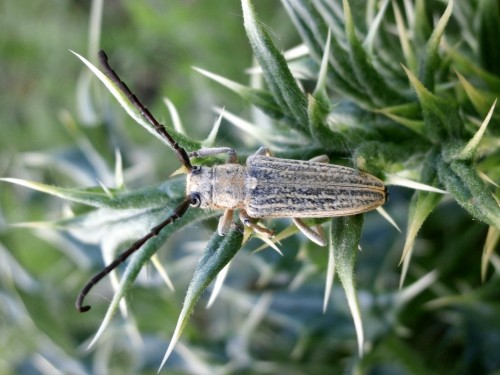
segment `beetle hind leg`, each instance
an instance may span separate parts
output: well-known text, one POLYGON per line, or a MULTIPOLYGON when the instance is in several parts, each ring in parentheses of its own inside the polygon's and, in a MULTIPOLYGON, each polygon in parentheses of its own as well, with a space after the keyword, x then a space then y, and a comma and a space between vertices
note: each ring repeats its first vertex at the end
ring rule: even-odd
POLYGON ((310 227, 305 224, 301 219, 297 218, 292 218, 292 219, 294 223, 301 232, 309 239, 320 246, 324 246, 327 244, 326 243, 322 229, 322 227, 318 225, 317 227, 317 231, 315 231, 310 227))

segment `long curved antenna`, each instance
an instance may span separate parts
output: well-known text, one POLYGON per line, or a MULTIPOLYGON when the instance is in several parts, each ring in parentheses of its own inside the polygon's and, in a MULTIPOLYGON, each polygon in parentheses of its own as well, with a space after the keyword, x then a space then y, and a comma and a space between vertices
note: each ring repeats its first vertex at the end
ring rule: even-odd
POLYGON ((173 222, 184 215, 191 203, 195 203, 195 198, 191 196, 187 196, 169 217, 153 228, 150 231, 147 235, 133 243, 130 248, 125 251, 99 273, 92 277, 84 287, 78 296, 75 305, 79 312, 86 312, 92 307, 88 305, 83 306, 83 302, 85 297, 94 286, 103 278, 119 265, 125 261, 128 257, 136 251, 146 242, 151 238, 157 236, 164 227, 173 222))
POLYGON ((147 108, 128 87, 120 78, 110 65, 106 54, 102 49, 98 53, 100 61, 105 73, 128 98, 135 107, 139 110, 141 114, 153 127, 162 138, 166 140, 175 153, 180 162, 190 171, 192 170, 190 159, 185 149, 180 146, 170 135, 162 124, 156 120, 156 119, 147 108))

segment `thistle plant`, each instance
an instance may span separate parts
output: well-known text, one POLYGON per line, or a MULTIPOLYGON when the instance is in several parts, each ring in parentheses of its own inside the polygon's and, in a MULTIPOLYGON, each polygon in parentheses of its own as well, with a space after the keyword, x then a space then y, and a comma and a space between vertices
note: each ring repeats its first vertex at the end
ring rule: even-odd
MULTIPOLYGON (((274 275, 283 270, 299 287, 314 274, 321 274, 324 283, 321 307, 327 312, 333 293, 336 304, 344 298, 335 297, 334 274, 339 276, 353 323, 357 345, 348 337, 350 365, 331 364, 326 357, 346 358, 335 339, 326 336, 340 334, 325 321, 314 328, 300 320, 306 334, 297 328, 297 339, 291 353, 304 371, 312 370, 311 362, 318 360, 320 373, 348 367, 363 371, 396 364, 408 373, 426 373, 425 346, 418 338, 404 342, 402 324, 405 310, 424 293, 430 293, 426 309, 463 309, 466 313, 455 313, 466 321, 475 314, 471 301, 483 307, 496 292, 498 260, 494 252, 499 240, 500 212, 497 183, 500 179, 499 117, 495 99, 500 91, 499 52, 495 45, 500 33, 500 9, 497 1, 370 1, 282 0, 282 4, 301 40, 301 45, 283 54, 249 0, 242 0, 244 29, 257 64, 250 69, 252 85, 235 82, 218 73, 196 68, 199 73, 233 91, 266 118, 262 122, 234 115, 229 108, 218 110, 220 116, 205 142, 192 138, 174 114, 164 127, 180 145, 190 151, 214 145, 222 118, 253 139, 253 144, 271 148, 279 158, 306 159, 326 153, 333 164, 347 164, 383 179, 399 208, 403 201, 408 218, 391 218, 392 197, 386 209, 368 215, 394 239, 400 258, 400 270, 396 261, 391 264, 393 274, 400 271, 400 279, 382 294, 358 281, 356 265, 360 244, 366 252, 373 247, 363 241, 364 215, 309 221, 309 225, 322 225, 328 234, 328 251, 317 261, 318 246, 297 240, 297 229, 289 222, 278 223, 279 230, 274 238, 258 236, 263 244, 257 250, 278 251, 284 259, 295 252, 288 244, 301 247, 302 266, 298 271, 277 262, 268 268, 253 254, 256 269, 260 271, 256 285, 263 290, 270 289, 274 275), (438 280, 450 270, 433 265, 420 266, 412 273, 412 260, 421 229, 439 206, 457 204, 481 229, 482 244, 468 250, 483 249, 478 274, 485 284, 456 295, 447 282, 438 280), (318 347, 306 343, 316 334, 319 342, 332 344, 318 349, 317 357, 309 352, 318 347), (406 222, 402 235, 390 226, 406 222), (494 275, 487 275, 493 263, 494 275)), ((81 208, 68 217, 48 223, 25 223, 29 226, 57 228, 84 242, 99 246, 106 265, 118 253, 168 216, 185 197, 183 177, 176 175, 157 185, 134 190, 126 188, 120 155, 117 151, 114 181, 109 172, 96 188, 65 188, 11 177, 3 180, 62 198, 81 208)), ((214 232, 196 266, 176 326, 161 366, 166 364, 205 289, 215 280, 210 304, 219 293, 225 294, 224 280, 231 272, 233 258, 242 250, 257 248, 250 232, 236 225, 225 238, 214 232)), ((117 311, 128 317, 125 296, 144 266, 151 260, 168 286, 172 284, 156 255, 159 248, 180 229, 192 230, 193 226, 211 225, 220 212, 192 210, 148 240, 127 263, 122 275, 110 274, 114 295, 99 329, 90 344, 99 343, 117 311)), ((82 56, 76 54, 135 121, 155 135, 141 112, 98 67, 82 56)), ((226 363, 206 360, 211 372, 250 368, 256 374, 263 361, 244 344, 239 356, 226 354, 226 363)), ((273 308, 265 293, 261 293, 253 311, 256 321, 265 320, 290 328, 279 315, 295 312, 273 308)), ((479 368, 488 372, 500 364, 488 365, 488 353, 458 363, 464 369, 479 368)), ((443 361, 430 361, 437 372, 452 363, 446 340, 442 340, 443 361)), ((236 145, 243 158, 255 151, 252 147, 236 145)), ((284 364, 277 358, 270 367, 283 369, 284 364)), ((243 337, 257 345, 248 329, 243 337)), ((209 164, 219 162, 213 158, 196 162, 209 164)), ((278 348, 269 356, 281 357, 278 348)), ((320 318, 321 311, 307 312, 320 318)), ((497 333, 491 345, 500 341, 497 333)))

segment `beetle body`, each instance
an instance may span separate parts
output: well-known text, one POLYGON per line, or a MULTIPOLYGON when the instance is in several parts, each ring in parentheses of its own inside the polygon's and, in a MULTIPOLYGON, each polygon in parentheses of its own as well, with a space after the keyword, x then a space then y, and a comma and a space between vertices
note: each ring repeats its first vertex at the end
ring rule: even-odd
POLYGON ((247 159, 246 166, 230 163, 208 167, 198 167, 188 175, 186 191, 187 195, 198 194, 200 198, 200 208, 217 209, 244 209, 250 218, 273 218, 282 217, 305 218, 343 216, 370 211, 386 202, 386 188, 382 181, 375 177, 352 168, 311 161, 281 159, 256 153, 247 159))

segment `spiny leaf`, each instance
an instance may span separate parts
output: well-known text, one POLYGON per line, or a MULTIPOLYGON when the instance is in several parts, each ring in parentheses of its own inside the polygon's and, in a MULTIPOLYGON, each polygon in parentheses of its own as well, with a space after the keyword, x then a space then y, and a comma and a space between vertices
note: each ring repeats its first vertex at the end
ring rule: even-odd
POLYGON ((390 0, 383 0, 380 5, 378 12, 375 18, 372 18, 368 20, 369 29, 364 40, 363 45, 367 50, 367 52, 371 55, 375 46, 374 41, 381 24, 386 12, 390 0))
POLYGON ((364 336, 361 315, 357 298, 355 280, 355 266, 364 218, 363 214, 345 217, 333 218, 331 224, 331 238, 334 254, 336 270, 345 292, 350 310, 354 321, 358 342, 358 347, 359 355, 362 356, 363 352, 364 336))
POLYGON ((330 150, 337 150, 343 148, 347 141, 342 134, 338 132, 334 133, 326 124, 326 120, 328 113, 328 109, 324 107, 322 101, 316 100, 313 96, 309 95, 308 97, 309 101, 308 109, 309 119, 310 131, 314 139, 317 143, 330 150))
POLYGON ((460 138, 463 127, 462 121, 459 116, 457 109, 453 104, 446 100, 435 95, 430 91, 415 77, 413 73, 403 66, 406 73, 419 98, 424 118, 425 132, 428 139, 434 142, 440 142, 449 137, 460 138))
POLYGON ((326 43, 325 37, 330 32, 327 25, 315 7, 312 2, 288 0, 283 0, 283 5, 294 23, 298 31, 301 35, 303 41, 308 47, 311 57, 316 61, 319 67, 322 58, 324 55, 324 47, 326 43))
POLYGON ((497 76, 486 71, 480 67, 473 61, 468 57, 455 48, 449 47, 446 51, 448 56, 453 62, 457 70, 459 70, 463 73, 467 73, 474 76, 482 79, 488 86, 492 92, 497 93, 499 92, 500 82, 500 78, 497 76))
POLYGON ((417 167, 410 164, 409 158, 413 155, 421 153, 420 147, 410 143, 394 144, 383 142, 372 141, 363 143, 355 149, 353 156, 354 165, 359 169, 368 172, 381 178, 388 183, 394 183, 393 176, 396 173, 404 169, 408 172, 417 167))
POLYGON ((500 74, 500 68, 498 63, 500 60, 500 52, 498 48, 498 42, 500 39, 500 6, 497 0, 483 0, 478 3, 479 26, 478 45, 479 55, 481 63, 484 68, 498 77, 500 74))
POLYGON ((482 124, 476 133, 471 139, 463 148, 457 156, 457 159, 464 160, 472 160, 474 157, 478 148, 479 144, 486 129, 490 121, 494 111, 496 104, 496 100, 495 100, 489 112, 484 120, 482 124))
POLYGON ((458 203, 468 211, 472 216, 481 221, 500 229, 500 208, 498 203, 495 199, 483 180, 478 175, 470 163, 458 160, 448 164, 440 157, 437 162, 437 167, 439 179, 449 192, 452 193, 458 203))
POLYGON ((481 280, 484 282, 486 279, 487 271, 487 267, 490 260, 494 252, 494 251, 500 240, 500 229, 489 226, 488 232, 485 243, 483 248, 483 252, 481 262, 481 280))
POLYGON ((269 116, 274 119, 279 120, 285 118, 285 115, 280 107, 276 102, 273 96, 269 92, 245 86, 221 76, 196 67, 194 69, 200 73, 226 87, 239 95, 246 100, 260 109, 269 116))
POLYGON ((210 283, 234 256, 241 247, 243 236, 243 227, 239 224, 233 224, 232 228, 226 236, 222 237, 215 233, 208 244, 202 257, 199 262, 187 291, 183 307, 178 319, 174 334, 160 366, 161 369, 169 357, 184 328, 187 323, 196 303, 203 292, 210 283))
POLYGON ((398 123, 420 135, 425 137, 425 126, 423 120, 415 120, 391 113, 389 108, 383 108, 375 111, 381 113, 397 123, 398 123))
POLYGON ((478 90, 460 73, 456 72, 457 75, 462 86, 477 112, 482 116, 486 116, 489 111, 491 107, 491 103, 497 99, 492 93, 478 90))
POLYGON ((428 88, 430 91, 434 91, 434 77, 435 73, 438 69, 439 56, 438 53, 438 48, 446 26, 452 13, 453 5, 453 0, 450 0, 446 9, 442 16, 435 27, 429 40, 426 46, 426 49, 420 65, 420 79, 424 86, 428 88))
POLYGON ((177 178, 168 180, 157 186, 152 186, 130 192, 119 190, 104 189, 99 187, 89 188, 63 188, 45 184, 13 178, 0 178, 0 181, 13 183, 55 196, 73 202, 101 208, 123 209, 163 207, 184 194, 184 179, 177 178))
POLYGON ((283 4, 295 25, 304 42, 308 47, 311 56, 319 67, 322 60, 325 56, 324 47, 326 43, 325 36, 331 34, 329 27, 333 30, 337 30, 330 42, 331 50, 328 57, 328 77, 333 83, 330 87, 335 90, 355 99, 358 103, 362 103, 367 107, 371 107, 371 100, 359 82, 353 70, 348 51, 337 39, 344 38, 345 31, 339 21, 332 21, 327 24, 325 20, 329 17, 324 13, 328 13, 324 6, 318 3, 289 0, 283 0, 283 4))
POLYGON ((335 259, 333 243, 332 238, 332 232, 333 231, 329 230, 328 237, 329 238, 328 245, 328 253, 327 272, 325 282, 325 288, 323 306, 323 313, 325 313, 327 309, 333 286, 335 271, 335 259))
POLYGON ((328 103, 328 96, 326 90, 327 80, 328 64, 330 52, 331 34, 329 30, 326 43, 324 48, 323 57, 321 63, 320 69, 318 74, 316 86, 314 90, 313 95, 316 99, 321 100, 325 102, 325 104, 328 103))
POLYGON ((362 85, 373 102, 377 106, 384 106, 396 103, 401 100, 401 96, 395 92, 392 88, 387 85, 383 77, 381 76, 370 62, 365 50, 356 35, 354 25, 348 1, 343 0, 344 13, 345 17, 345 31, 349 45, 349 52, 351 59, 353 69, 357 77, 358 82, 362 85))
POLYGON ((404 57, 405 57, 405 64, 412 70, 417 70, 417 60, 414 51, 410 42, 407 30, 399 7, 394 0, 392 3, 395 19, 397 27, 399 39, 404 57))
POLYGON ((253 138, 259 143, 276 151, 280 146, 278 145, 284 145, 287 149, 291 146, 300 146, 309 142, 305 137, 289 128, 285 131, 281 132, 275 128, 273 132, 266 131, 263 127, 248 121, 236 115, 229 112, 229 111, 216 108, 216 112, 220 114, 225 119, 230 123, 253 138))
MULTIPOLYGON (((401 289, 409 266, 414 243, 418 232, 424 222, 432 211, 437 205, 441 199, 442 195, 437 193, 422 191, 416 191, 413 196, 410 205, 406 237, 400 263, 403 263, 403 266, 400 281, 400 287, 401 289)), ((434 166, 437 152, 435 149, 427 155, 422 168, 421 179, 422 183, 435 186, 438 182, 437 176, 437 172, 434 166)))
POLYGON ((447 191, 434 187, 434 186, 415 181, 399 176, 390 174, 386 174, 386 178, 385 181, 386 185, 400 186, 410 188, 416 190, 436 193, 443 194, 447 194, 447 191))
POLYGON ((253 51, 261 67, 268 86, 276 101, 280 106, 283 112, 294 119, 294 128, 307 134, 307 102, 304 94, 299 87, 289 69, 286 60, 274 44, 269 35, 257 19, 253 5, 250 0, 242 0, 242 4, 245 29, 253 51))
POLYGON ((49 185, 37 182, 24 180, 15 178, 0 178, 0 181, 4 181, 22 186, 58 197, 70 201, 96 207, 111 207, 110 203, 113 201, 113 196, 109 196, 108 192, 107 192, 102 189, 92 189, 70 188, 63 188, 49 185))
POLYGON ((426 0, 416 0, 414 9, 413 20, 413 24, 414 26, 412 30, 419 47, 424 45, 428 38, 432 30, 431 24, 429 23, 426 6, 426 0))
MULTIPOLYGON (((170 144, 161 136, 158 133, 154 128, 144 117, 140 110, 136 108, 127 96, 117 87, 115 83, 111 80, 95 66, 82 56, 75 52, 71 51, 74 54, 83 62, 106 87, 119 103, 126 111, 128 115, 152 134, 159 139, 165 144, 170 147, 170 144)), ((167 129, 175 139, 186 148, 192 150, 197 150, 201 148, 199 142, 192 140, 177 132, 172 128, 167 129)))
POLYGON ((167 98, 163 97, 163 101, 167 108, 170 114, 171 119, 173 128, 177 133, 184 135, 186 135, 186 133, 180 117, 178 112, 173 102, 167 98))
MULTIPOLYGON (((143 245, 144 246, 132 256, 124 272, 118 289, 114 291, 113 298, 104 318, 97 332, 89 345, 90 348, 98 340, 110 323, 119 306, 120 302, 137 277, 137 276, 144 265, 151 257, 167 240, 171 235, 185 226, 217 215, 217 213, 201 212, 198 210, 192 209, 187 212, 179 219, 164 228, 157 236, 153 237, 143 245)), ((165 218, 171 213, 166 212, 165 218)))

